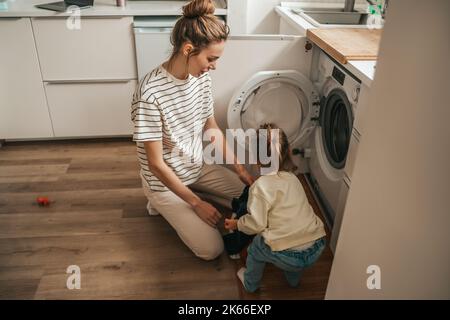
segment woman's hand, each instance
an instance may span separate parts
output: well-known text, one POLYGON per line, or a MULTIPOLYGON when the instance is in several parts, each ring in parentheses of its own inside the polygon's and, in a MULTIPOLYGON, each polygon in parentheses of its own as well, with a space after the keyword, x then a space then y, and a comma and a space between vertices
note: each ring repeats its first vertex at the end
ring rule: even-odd
POLYGON ((216 225, 219 221, 222 216, 216 208, 206 201, 200 200, 200 201, 192 206, 197 215, 204 221, 208 224, 213 227, 216 227, 216 225))
POLYGON ((252 185, 256 179, 251 175, 249 173, 245 168, 243 165, 237 165, 236 167, 236 171, 241 181, 247 185, 252 185))
POLYGON ((237 224, 238 220, 236 219, 225 219, 225 221, 224 225, 225 229, 230 230, 236 230, 237 228, 237 224))

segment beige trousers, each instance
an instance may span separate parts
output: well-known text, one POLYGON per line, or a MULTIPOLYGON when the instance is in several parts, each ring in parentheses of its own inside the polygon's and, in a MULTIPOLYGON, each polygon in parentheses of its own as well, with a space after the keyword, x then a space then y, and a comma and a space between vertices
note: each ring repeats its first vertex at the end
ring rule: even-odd
MULTIPOLYGON (((199 218, 191 206, 171 191, 159 192, 151 191, 149 187, 143 182, 143 186, 144 192, 148 200, 147 208, 150 215, 154 215, 161 214, 169 223, 174 228, 181 239, 194 253, 198 257, 206 260, 210 260, 219 256, 223 251, 224 247, 222 237, 218 229, 212 227, 199 218)), ((239 197, 245 186, 234 172, 220 165, 210 165, 204 164, 199 179, 194 183, 188 186, 201 197, 213 200, 229 208, 231 207, 231 201, 233 197, 239 197)))

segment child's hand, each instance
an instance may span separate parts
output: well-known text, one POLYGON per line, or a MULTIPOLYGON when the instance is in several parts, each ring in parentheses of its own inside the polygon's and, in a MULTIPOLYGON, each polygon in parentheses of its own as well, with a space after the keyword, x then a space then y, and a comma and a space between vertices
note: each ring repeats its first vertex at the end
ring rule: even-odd
POLYGON ((230 230, 236 230, 237 228, 237 221, 239 220, 235 219, 225 219, 224 225, 225 229, 230 230))

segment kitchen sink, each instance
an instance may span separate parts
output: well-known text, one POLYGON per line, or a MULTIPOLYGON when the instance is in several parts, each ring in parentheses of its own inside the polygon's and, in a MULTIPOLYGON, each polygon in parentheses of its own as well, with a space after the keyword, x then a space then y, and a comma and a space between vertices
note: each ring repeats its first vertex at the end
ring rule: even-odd
POLYGON ((292 12, 303 17, 307 21, 316 27, 332 27, 345 25, 347 27, 356 27, 362 28, 366 27, 368 17, 368 13, 364 12, 357 11, 347 12, 342 9, 334 8, 309 8, 307 9, 291 9, 292 12))

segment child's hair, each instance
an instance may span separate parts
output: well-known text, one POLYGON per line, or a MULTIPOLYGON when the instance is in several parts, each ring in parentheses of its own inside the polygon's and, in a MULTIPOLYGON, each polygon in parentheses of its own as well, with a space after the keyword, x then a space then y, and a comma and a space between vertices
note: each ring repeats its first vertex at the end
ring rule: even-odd
POLYGON ((220 20, 214 15, 215 7, 211 0, 193 0, 182 7, 183 15, 176 23, 171 35, 171 43, 173 46, 173 51, 169 60, 170 62, 179 53, 184 43, 189 42, 193 45, 194 49, 190 52, 188 57, 199 54, 201 50, 207 47, 210 43, 223 41, 227 40, 229 32, 229 28, 224 22, 220 20))
POLYGON ((273 164, 270 162, 266 164, 262 163, 260 156, 260 143, 266 143, 267 157, 272 158, 271 149, 272 136, 278 132, 278 137, 275 137, 274 142, 276 144, 274 149, 277 153, 278 157, 278 162, 279 166, 278 171, 294 171, 298 168, 294 165, 290 156, 290 152, 288 139, 284 131, 275 124, 271 123, 265 123, 256 131, 257 147, 257 160, 259 165, 264 168, 270 167, 273 164))

